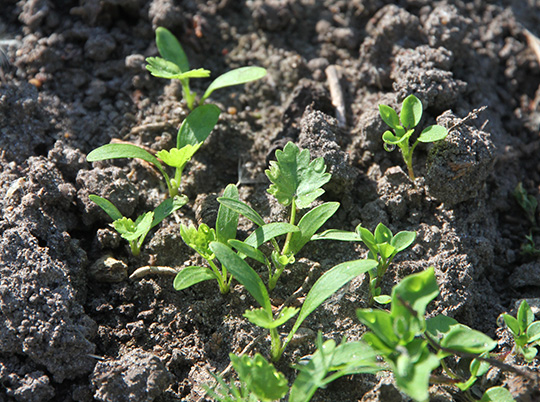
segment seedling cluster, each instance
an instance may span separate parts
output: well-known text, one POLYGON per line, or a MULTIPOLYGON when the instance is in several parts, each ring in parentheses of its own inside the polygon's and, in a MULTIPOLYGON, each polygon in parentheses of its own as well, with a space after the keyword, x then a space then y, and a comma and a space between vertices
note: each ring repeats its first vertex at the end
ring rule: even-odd
MULTIPOLYGON (((271 184, 266 191, 288 210, 288 218, 282 222, 266 222, 258 212, 240 198, 238 188, 230 183, 218 199, 220 204, 214 229, 203 222, 196 226, 180 225, 181 239, 206 261, 203 266, 185 266, 176 275, 172 286, 181 291, 205 281, 216 281, 220 292, 225 295, 230 292, 232 280, 240 283, 256 302, 256 307, 246 309, 244 316, 251 323, 268 331, 270 338, 270 360, 277 362, 308 316, 354 278, 365 274, 369 284, 368 306, 378 303, 380 307, 357 309, 357 317, 368 331, 357 341, 342 340, 339 345, 318 335, 315 352, 297 363, 298 375, 290 387, 284 375, 258 353, 253 356, 230 354, 231 364, 237 374, 239 386, 220 375, 212 374, 217 383, 212 387, 206 386, 207 394, 218 401, 276 401, 288 396, 289 402, 308 402, 318 389, 343 376, 391 371, 397 387, 415 401, 428 401, 430 384, 437 383, 455 386, 470 401, 514 401, 509 391, 501 387, 488 388, 478 400, 470 390, 491 366, 530 375, 493 358, 497 342, 486 335, 443 315, 426 317, 429 303, 438 296, 439 290, 433 268, 408 276, 395 285, 390 295, 382 295, 381 285, 385 274, 396 255, 410 247, 416 239, 415 231, 401 231, 395 234, 381 222, 372 232, 359 224, 354 231, 330 229, 318 232, 339 209, 339 202, 321 202, 323 187, 331 178, 323 158, 312 159, 310 153, 290 142, 275 154, 276 158, 265 172, 271 184), (342 262, 325 271, 307 292, 297 308, 285 303, 273 307, 271 296, 287 266, 294 271, 297 256, 310 241, 333 241, 362 242, 368 249, 366 258, 342 262), (244 238, 237 238, 240 216, 252 222, 252 231, 244 238), (452 369, 456 361, 467 365, 465 372, 452 369), (294 319, 293 323, 285 333, 283 327, 294 319)), ((174 36, 164 28, 157 28, 156 42, 162 58, 148 58, 148 69, 154 76, 180 80, 187 105, 191 112, 179 128, 176 147, 153 154, 131 144, 109 144, 92 151, 88 156, 89 161, 120 158, 139 158, 154 165, 164 178, 169 196, 154 210, 140 215, 135 221, 123 216, 111 202, 94 194, 89 197, 113 219, 113 226, 129 243, 133 255, 138 255, 145 238, 151 229, 188 201, 180 192, 183 170, 213 129, 221 113, 217 106, 203 103, 215 89, 247 82, 263 77, 265 71, 257 67, 237 69, 218 77, 209 87, 195 107, 196 95, 190 90, 189 79, 208 77, 210 71, 202 69, 190 70, 184 51, 174 36)), ((418 143, 438 141, 448 134, 441 125, 425 128, 411 147, 409 141, 422 117, 422 104, 413 94, 404 100, 400 117, 389 106, 379 105, 382 118, 395 132, 386 131, 382 138, 388 146, 399 146, 413 180, 412 153, 418 143)), ((535 321, 528 303, 522 302, 516 318, 506 313, 501 316, 515 338, 514 352, 529 361, 535 357, 540 339, 540 321, 535 321)), ((533 201, 520 191, 518 201, 526 210, 533 211, 533 201)))

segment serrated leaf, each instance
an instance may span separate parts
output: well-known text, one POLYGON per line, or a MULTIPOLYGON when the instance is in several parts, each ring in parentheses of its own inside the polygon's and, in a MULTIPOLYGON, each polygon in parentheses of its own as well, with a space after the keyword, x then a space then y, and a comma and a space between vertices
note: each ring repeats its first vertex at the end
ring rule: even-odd
POLYGON ((123 217, 120 219, 113 222, 113 225, 115 229, 123 238, 129 241, 133 241, 138 240, 141 236, 146 235, 151 228, 151 224, 153 219, 153 212, 148 212, 140 216, 139 216, 136 222, 133 222, 130 218, 123 217))
POLYGON ((303 216, 298 223, 299 231, 293 233, 290 240, 289 247, 289 251, 295 256, 303 247, 307 243, 308 243, 317 230, 331 217, 335 214, 340 205, 338 202, 328 202, 315 207, 303 216))
POLYGON ((271 161, 269 169, 264 172, 273 184, 268 188, 268 192, 276 197, 281 204, 287 206, 295 199, 297 208, 301 209, 309 207, 313 202, 325 192, 321 187, 329 181, 331 177, 330 173, 325 173, 326 167, 323 158, 318 158, 310 162, 310 152, 306 149, 301 151, 294 143, 288 142, 282 151, 276 150, 276 157, 277 161, 271 161))
POLYGON ((416 237, 416 232, 410 231, 402 231, 394 235, 390 243, 395 249, 396 253, 403 251, 407 248, 415 241, 416 237))
POLYGON ((416 127, 419 123, 421 119, 423 111, 423 107, 421 101, 415 96, 411 94, 405 98, 403 102, 402 107, 400 118, 402 124, 405 128, 410 129, 416 127))
POLYGON ((282 373, 278 372, 272 364, 268 362, 258 353, 252 358, 245 355, 239 357, 233 354, 229 354, 232 364, 237 373, 240 380, 246 386, 248 390, 256 396, 258 400, 264 402, 278 400, 285 396, 289 389, 287 380, 282 373))
MULTIPOLYGON (((236 238, 239 216, 238 212, 232 210, 221 203, 218 212, 216 222, 216 230, 217 240, 225 245, 230 240, 236 238)), ((229 198, 239 200, 239 195, 237 187, 233 184, 229 184, 225 189, 223 195, 225 198, 229 198)))
POLYGON ((165 59, 177 65, 182 73, 189 70, 189 63, 186 55, 181 45, 175 36, 167 29, 163 27, 158 27, 156 30, 156 45, 161 56, 165 59))
POLYGON ((180 228, 180 234, 185 244, 197 251, 201 256, 208 260, 212 260, 214 258, 213 253, 210 248, 210 243, 216 240, 215 230, 208 227, 208 225, 201 223, 197 229, 193 224, 188 227, 182 224, 180 228))
POLYGON ((190 266, 182 269, 176 276, 173 283, 174 288, 179 291, 190 287, 198 283, 209 280, 217 279, 216 275, 210 268, 197 266, 190 266))
POLYGON ((317 234, 316 234, 311 237, 311 240, 329 240, 346 241, 350 242, 355 241, 361 241, 360 236, 356 232, 346 231, 335 229, 330 229, 317 234))
POLYGON ((401 126, 399 117, 395 110, 388 106, 380 103, 379 108, 379 113, 382 119, 387 125, 393 129, 396 129, 401 126))
POLYGON ((441 126, 437 125, 433 125, 428 127, 423 130, 417 140, 424 143, 429 143, 439 141, 445 138, 448 134, 448 130, 441 126))
POLYGON ((172 148, 168 151, 166 150, 162 150, 157 153, 157 155, 163 162, 169 166, 174 167, 179 169, 183 169, 187 163, 197 151, 203 143, 199 143, 198 145, 193 146, 189 144, 180 149, 172 148))
POLYGON ((113 203, 106 199, 97 195, 91 194, 88 198, 95 203, 101 208, 102 208, 107 215, 114 221, 121 219, 123 216, 113 203))
POLYGON ((271 313, 271 305, 267 290, 264 284, 258 275, 246 262, 227 246, 221 243, 215 242, 210 243, 210 249, 214 252, 219 261, 224 265, 234 278, 243 285, 246 289, 265 310, 271 313))
POLYGON ((214 128, 218 121, 221 111, 216 105, 210 104, 199 106, 192 111, 184 120, 181 125, 177 135, 177 148, 180 149, 187 145, 192 145, 194 146, 205 141, 214 128))
POLYGON ((180 208, 185 205, 188 201, 187 196, 183 195, 178 195, 172 198, 168 198, 158 205, 154 211, 154 215, 153 220, 151 226, 153 228, 161 222, 172 213, 180 208))
POLYGON ((230 198, 224 197, 220 197, 216 199, 219 203, 244 216, 248 219, 254 223, 259 226, 264 226, 265 223, 262 217, 252 208, 244 202, 237 199, 230 198))
POLYGON ((210 71, 203 68, 195 69, 182 72, 180 68, 175 63, 159 57, 148 57, 146 59, 147 63, 146 68, 153 76, 168 79, 176 79, 183 80, 191 78, 206 78, 210 76, 210 71))
POLYGON ((284 347, 288 344, 302 323, 316 308, 330 297, 342 287, 356 277, 376 267, 378 263, 372 260, 356 260, 346 262, 335 266, 328 271, 319 278, 308 293, 305 299, 298 317, 292 329, 284 343, 284 347))
POLYGON ((201 103, 210 96, 212 92, 218 89, 231 86, 243 84, 263 78, 267 73, 265 68, 254 66, 248 66, 235 69, 227 72, 221 75, 214 80, 207 89, 201 99, 201 103))

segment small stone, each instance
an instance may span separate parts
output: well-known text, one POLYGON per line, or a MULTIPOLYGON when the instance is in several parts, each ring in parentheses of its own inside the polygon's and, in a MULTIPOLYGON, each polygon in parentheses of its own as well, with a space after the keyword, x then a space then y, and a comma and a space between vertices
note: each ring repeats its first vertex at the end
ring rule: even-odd
POLYGON ((128 275, 127 270, 127 265, 122 261, 116 259, 109 255, 105 255, 97 260, 97 261, 89 267, 89 276, 96 281, 108 283, 115 283, 120 282, 126 279, 128 275))

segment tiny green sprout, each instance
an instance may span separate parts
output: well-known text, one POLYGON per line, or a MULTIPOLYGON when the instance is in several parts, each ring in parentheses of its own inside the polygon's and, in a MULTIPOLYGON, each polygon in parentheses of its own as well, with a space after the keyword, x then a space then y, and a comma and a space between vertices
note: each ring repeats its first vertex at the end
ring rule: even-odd
POLYGON ((396 144, 400 149, 407 167, 410 178, 414 181, 415 177, 412 165, 412 159, 413 151, 420 142, 427 143, 439 141, 445 138, 448 134, 448 130, 442 126, 436 125, 429 126, 423 130, 411 147, 409 141, 421 119, 423 111, 423 107, 421 101, 415 96, 411 94, 403 101, 400 117, 391 107, 383 104, 379 105, 379 112, 382 119, 394 132, 386 130, 382 137, 385 149, 390 152, 395 148, 396 144))
POLYGON ((526 214, 527 218, 532 226, 536 228, 536 212, 538 204, 537 199, 533 196, 528 194, 520 181, 516 187, 513 193, 513 195, 520 206, 526 214))
POLYGON ((275 369, 273 365, 265 360, 263 356, 258 353, 252 358, 245 356, 237 356, 233 354, 229 354, 232 365, 237 373, 240 384, 240 388, 233 384, 227 384, 222 376, 210 373, 217 383, 212 389, 206 385, 203 386, 208 395, 220 402, 267 402, 279 400, 285 396, 289 389, 287 380, 283 374, 275 369))
POLYGON ((214 105, 204 105, 197 108, 186 117, 181 126, 178 132, 177 139, 177 147, 168 150, 162 150, 156 153, 157 158, 149 152, 142 148, 132 144, 124 143, 116 143, 104 145, 90 152, 87 156, 87 161, 91 162, 109 159, 130 158, 136 158, 141 159, 155 166, 159 172, 163 175, 170 197, 174 197, 179 194, 179 189, 181 182, 181 176, 186 165, 201 146, 212 130, 217 122, 221 111, 214 105), (175 176, 171 179, 162 163, 157 159, 160 158, 165 165, 175 168, 175 176))
MULTIPOLYGON (((148 64, 146 67, 150 72, 154 76, 167 79, 179 79, 182 86, 183 95, 189 109, 193 110, 196 98, 196 94, 191 91, 189 83, 190 78, 205 78, 210 76, 210 71, 202 68, 191 70, 189 64, 187 57, 182 47, 176 37, 169 30, 159 26, 156 30, 156 44, 159 52, 162 57, 148 57, 146 60, 148 64)), ((242 84, 263 78, 266 74, 266 69, 259 67, 252 66, 235 69, 223 74, 214 80, 209 86, 201 98, 199 103, 202 105, 207 98, 217 89, 242 84)))
POLYGON ((131 251, 134 256, 138 256, 142 245, 149 231, 172 213, 180 208, 187 203, 187 197, 183 196, 177 196, 173 198, 169 198, 164 201, 153 211, 146 212, 138 217, 135 221, 122 215, 120 211, 108 199, 92 194, 88 197, 106 212, 113 221, 112 225, 116 231, 120 234, 122 238, 126 239, 129 243, 131 251))
POLYGON ((526 300, 523 300, 518 309, 517 316, 514 317, 509 314, 502 314, 502 317, 506 325, 512 334, 515 342, 514 350, 516 354, 523 356, 526 361, 532 361, 537 354, 537 346, 540 346, 540 321, 534 321, 534 314, 526 300))
POLYGON ((389 266, 397 254, 410 246, 416 238, 416 233, 412 231, 402 231, 394 235, 384 224, 379 223, 373 233, 359 225, 356 228, 355 232, 351 232, 333 229, 328 230, 313 236, 311 240, 361 241, 369 248, 368 258, 375 260, 378 264, 377 267, 369 272, 370 280, 370 287, 371 299, 369 303, 371 304, 375 301, 381 304, 388 304, 392 299, 386 295, 381 295, 381 290, 380 285, 385 274, 389 266))

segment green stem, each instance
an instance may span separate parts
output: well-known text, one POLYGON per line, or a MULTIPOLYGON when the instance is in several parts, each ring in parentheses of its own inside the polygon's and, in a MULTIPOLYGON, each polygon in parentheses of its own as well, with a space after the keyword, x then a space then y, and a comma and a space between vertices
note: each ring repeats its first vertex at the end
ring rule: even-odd
POLYGON ((229 292, 230 286, 229 288, 230 281, 227 280, 227 272, 226 268, 222 265, 222 272, 219 271, 219 270, 213 261, 206 259, 214 273, 216 274, 219 287, 221 294, 225 294, 229 292))
MULTIPOLYGON (((295 224, 296 216, 296 206, 295 197, 293 197, 291 204, 291 213, 289 223, 293 225, 295 224)), ((292 237, 293 232, 288 232, 286 238, 285 243, 282 250, 282 255, 287 255, 289 251, 289 247, 290 241, 292 237)))
POLYGON ((273 362, 277 362, 280 358, 283 351, 281 343, 281 341, 277 328, 272 328, 271 330, 270 328, 271 344, 271 358, 273 362))

